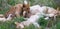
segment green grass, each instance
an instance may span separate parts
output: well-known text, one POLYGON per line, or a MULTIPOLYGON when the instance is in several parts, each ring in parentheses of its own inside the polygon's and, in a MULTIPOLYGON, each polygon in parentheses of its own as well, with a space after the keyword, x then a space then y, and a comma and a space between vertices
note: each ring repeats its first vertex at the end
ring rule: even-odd
MULTIPOLYGON (((21 22, 26 20, 23 19, 23 17, 20 17, 20 18, 15 18, 13 20, 10 21, 6 21, 6 22, 0 22, 0 29, 16 29, 16 25, 14 24, 14 22, 21 22)), ((30 5, 36 5, 36 4, 44 5, 56 8, 57 6, 56 3, 53 0, 30 0, 30 5)), ((47 25, 48 22, 48 20, 44 20, 44 18, 41 18, 38 21, 39 24, 40 24, 41 27, 41 29, 45 29, 47 25)), ((57 18, 56 27, 55 26, 50 27, 50 29, 60 29, 60 17, 57 18)), ((17 3, 22 3, 23 2, 23 0, 16 0, 14 1, 14 0, 10 0, 8 3, 9 4, 14 6, 15 4, 17 4, 17 3)), ((29 27, 26 27, 24 29, 39 29, 32 24, 31 23, 29 27)), ((5 14, 7 10, 10 10, 8 8, 4 8, 5 9, 0 11, 0 14, 5 14)), ((0 7, 2 7, 2 5, 0 5, 0 7)), ((1 1, 0 1, 1 2, 1 1)), ((1 4, 1 3, 0 3, 1 4)))

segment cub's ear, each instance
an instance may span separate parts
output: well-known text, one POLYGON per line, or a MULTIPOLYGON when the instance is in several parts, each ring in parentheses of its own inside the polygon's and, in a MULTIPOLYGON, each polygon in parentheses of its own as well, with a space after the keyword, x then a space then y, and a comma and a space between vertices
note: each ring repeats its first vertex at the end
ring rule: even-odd
POLYGON ((57 7, 57 11, 59 11, 59 7, 57 7))
POLYGON ((24 4, 28 4, 28 1, 26 0, 24 0, 24 4))

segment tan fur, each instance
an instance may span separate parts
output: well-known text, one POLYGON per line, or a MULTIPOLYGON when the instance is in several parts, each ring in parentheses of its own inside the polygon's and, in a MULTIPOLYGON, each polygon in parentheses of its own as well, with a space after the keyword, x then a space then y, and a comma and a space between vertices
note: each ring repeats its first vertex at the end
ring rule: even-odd
POLYGON ((56 14, 60 15, 60 11, 58 6, 57 8, 57 12, 59 13, 56 14))
POLYGON ((58 7, 57 9, 53 10, 46 10, 48 14, 60 15, 60 12, 58 7))
POLYGON ((22 4, 17 4, 16 6, 15 4, 15 9, 16 9, 15 13, 17 17, 21 17, 19 16, 22 15, 22 4))
POLYGON ((16 15, 15 14, 15 7, 12 6, 10 9, 11 10, 8 10, 5 14, 6 19, 9 15, 10 14, 14 14, 12 16, 16 15))
POLYGON ((20 17, 20 13, 22 10, 22 4, 18 4, 10 8, 10 10, 9 10, 5 13, 5 17, 8 17, 9 14, 14 14, 11 16, 15 17, 13 16, 20 17))
POLYGON ((5 16, 2 14, 0 14, 0 18, 3 18, 5 16))

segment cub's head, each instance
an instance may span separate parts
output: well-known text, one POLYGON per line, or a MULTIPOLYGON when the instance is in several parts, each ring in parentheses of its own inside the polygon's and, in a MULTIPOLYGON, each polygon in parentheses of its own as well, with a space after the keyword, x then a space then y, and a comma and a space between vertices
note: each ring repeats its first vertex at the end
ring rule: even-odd
POLYGON ((28 15, 30 12, 30 6, 29 1, 25 0, 23 4, 23 15, 24 17, 28 17, 28 15))

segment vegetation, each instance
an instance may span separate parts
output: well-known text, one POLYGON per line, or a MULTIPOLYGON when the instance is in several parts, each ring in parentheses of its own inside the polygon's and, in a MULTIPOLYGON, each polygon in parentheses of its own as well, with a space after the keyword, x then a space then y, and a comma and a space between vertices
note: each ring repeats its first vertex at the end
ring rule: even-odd
MULTIPOLYGON (((23 3, 23 0, 0 0, 0 14, 5 14, 6 11, 9 10, 10 6, 14 6, 14 5, 19 3, 23 3)), ((17 21, 17 22, 21 22, 24 21, 23 17, 19 18, 14 18, 12 21, 0 22, 0 29, 16 29, 16 25, 13 23, 17 21)), ((54 1, 55 0, 30 0, 30 5, 36 5, 37 4, 44 5, 56 8, 57 7, 58 7, 54 1)), ((44 20, 44 18, 40 18, 38 22, 41 26, 40 28, 43 29, 45 29, 49 21, 48 20, 44 20)), ((60 17, 58 17, 57 16, 56 27, 54 25, 49 28, 51 29, 60 29, 60 17)), ((32 23, 29 27, 25 27, 24 29, 37 29, 32 23)))

